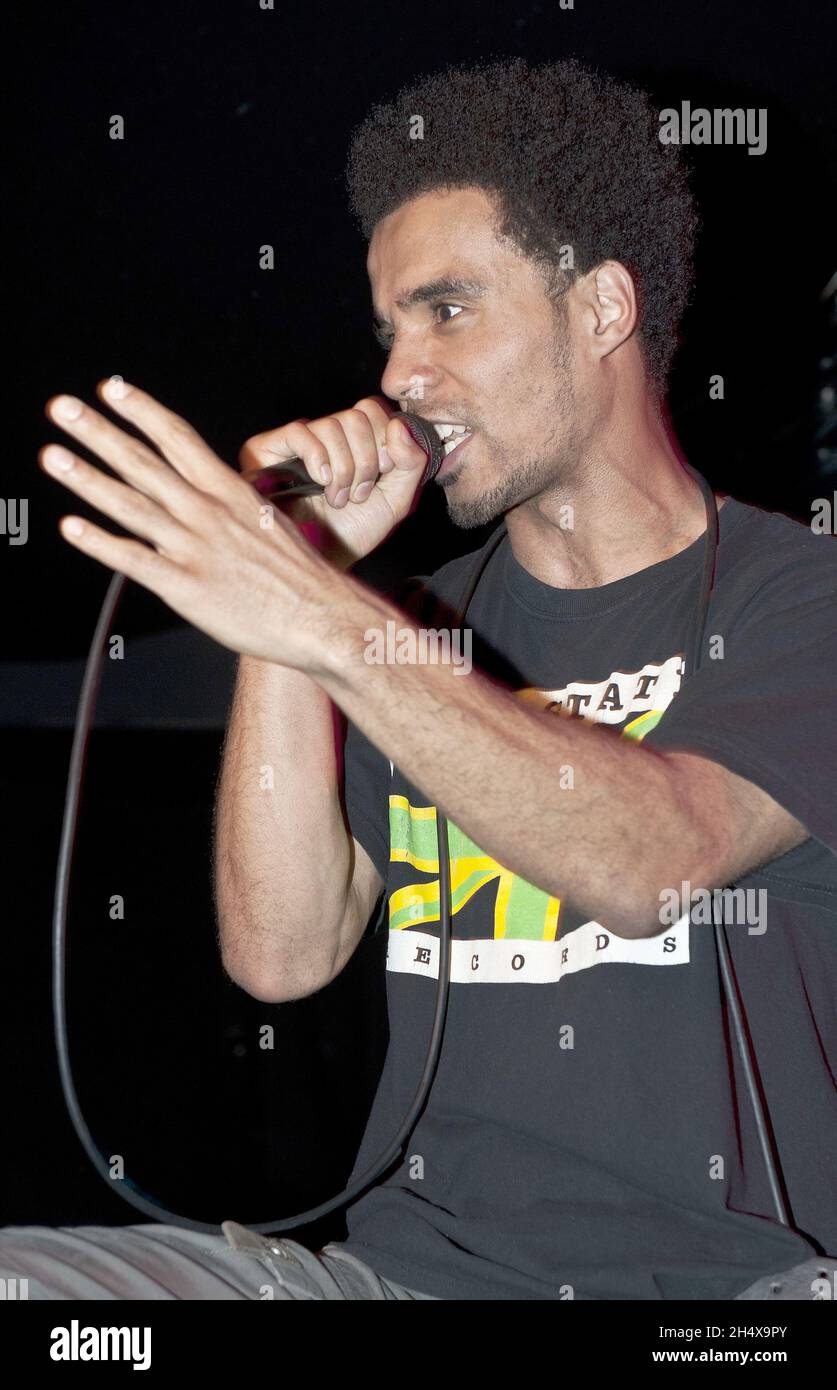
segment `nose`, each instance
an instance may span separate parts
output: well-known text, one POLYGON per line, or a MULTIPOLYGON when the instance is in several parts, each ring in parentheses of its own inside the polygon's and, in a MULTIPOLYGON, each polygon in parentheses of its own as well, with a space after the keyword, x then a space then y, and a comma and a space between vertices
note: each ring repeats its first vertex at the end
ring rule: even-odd
POLYGON ((426 395, 438 394, 439 385, 443 375, 439 367, 429 361, 426 353, 422 349, 422 339, 396 335, 381 380, 381 387, 383 394, 394 400, 423 400, 426 395))

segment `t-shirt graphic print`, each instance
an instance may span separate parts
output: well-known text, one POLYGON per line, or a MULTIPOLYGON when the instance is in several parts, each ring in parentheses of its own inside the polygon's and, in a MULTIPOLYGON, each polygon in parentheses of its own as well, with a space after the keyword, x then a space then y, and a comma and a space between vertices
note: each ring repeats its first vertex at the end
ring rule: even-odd
MULTIPOLYGON (((460 828, 448 821, 452 912, 462 929, 452 941, 451 980, 460 983, 551 983, 573 971, 612 961, 663 965, 688 960, 688 921, 685 915, 667 934, 632 941, 606 932, 595 920, 584 920, 571 906, 510 871, 482 851, 460 828), (480 938, 480 950, 473 949, 465 920, 467 907, 477 893, 493 896, 492 935, 480 938), (553 946, 560 933, 562 946, 557 953, 553 946), (530 942, 524 952, 515 943, 530 942)), ((390 937, 387 969, 438 978, 438 935, 430 936, 421 928, 439 921, 438 829, 435 806, 413 805, 405 795, 389 794, 390 862, 420 871, 420 881, 406 871, 409 880, 389 893, 389 932, 410 934, 390 937)), ((639 741, 654 727, 679 688, 684 664, 682 655, 674 655, 660 664, 648 663, 638 672, 615 671, 595 684, 576 681, 561 690, 520 690, 520 698, 542 709, 570 714, 620 727, 623 735, 639 741)), ((558 790, 573 790, 573 768, 560 768, 558 790)), ((481 927, 486 913, 479 913, 481 927)))

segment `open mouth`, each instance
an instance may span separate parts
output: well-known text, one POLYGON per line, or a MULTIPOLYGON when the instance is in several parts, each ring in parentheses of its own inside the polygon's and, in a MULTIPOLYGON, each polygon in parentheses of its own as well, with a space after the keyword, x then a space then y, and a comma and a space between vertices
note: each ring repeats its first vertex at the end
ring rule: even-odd
POLYGON ((472 431, 466 426, 462 424, 445 422, 437 422, 432 422, 437 433, 443 442, 445 456, 446 460, 452 452, 465 440, 471 437, 472 431))

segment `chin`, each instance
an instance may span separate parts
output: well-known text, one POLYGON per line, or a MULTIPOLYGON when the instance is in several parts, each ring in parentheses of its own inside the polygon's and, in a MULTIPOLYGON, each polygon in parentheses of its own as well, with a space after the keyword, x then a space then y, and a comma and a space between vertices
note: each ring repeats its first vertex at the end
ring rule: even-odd
POLYGON ((459 501, 448 495, 446 499, 449 519, 458 529, 475 529, 485 525, 497 518, 505 509, 502 505, 497 505, 492 498, 485 496, 459 501))
POLYGON ((501 515, 509 505, 508 494, 510 489, 508 483, 489 485, 477 481, 473 468, 469 470, 464 459, 460 466, 439 480, 439 484, 444 490, 449 519, 460 530, 476 529, 489 523, 501 515))

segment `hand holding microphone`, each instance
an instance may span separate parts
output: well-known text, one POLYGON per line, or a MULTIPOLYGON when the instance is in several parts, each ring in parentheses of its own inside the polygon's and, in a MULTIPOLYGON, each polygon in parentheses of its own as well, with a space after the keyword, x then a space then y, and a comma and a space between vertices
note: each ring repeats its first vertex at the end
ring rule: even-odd
POLYGON ((444 458, 443 444, 432 425, 415 415, 398 411, 376 396, 360 400, 353 408, 313 420, 301 418, 247 440, 240 453, 243 478, 309 532, 312 521, 326 534, 318 542, 335 563, 347 566, 372 551, 411 510, 420 484, 434 475, 444 458))

